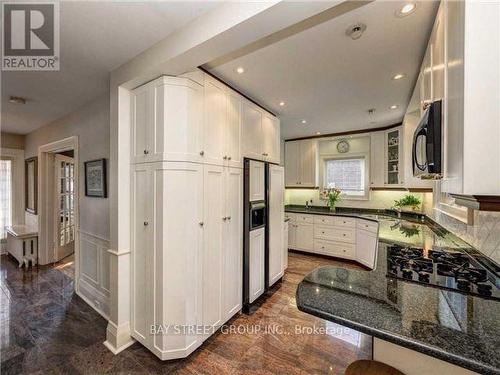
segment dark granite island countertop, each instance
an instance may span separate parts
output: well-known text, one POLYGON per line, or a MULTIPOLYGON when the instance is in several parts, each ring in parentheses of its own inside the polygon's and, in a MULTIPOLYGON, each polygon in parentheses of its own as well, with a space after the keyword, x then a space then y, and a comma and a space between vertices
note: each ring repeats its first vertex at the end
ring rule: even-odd
POLYGON ((482 374, 500 374, 500 301, 476 297, 387 277, 387 245, 380 243, 376 269, 370 271, 356 270, 330 266, 318 268, 305 277, 298 287, 296 295, 297 305, 300 310, 393 343, 431 356, 482 374))

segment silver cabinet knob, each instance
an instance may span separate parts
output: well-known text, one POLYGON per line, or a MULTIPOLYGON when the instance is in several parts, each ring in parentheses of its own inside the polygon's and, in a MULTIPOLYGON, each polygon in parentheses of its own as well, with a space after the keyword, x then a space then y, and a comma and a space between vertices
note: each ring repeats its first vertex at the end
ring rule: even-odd
POLYGON ((344 232, 343 234, 344 238, 346 235, 344 232))
POLYGON ((199 222, 199 226, 202 227, 204 226, 204 222, 199 222))
POLYGON ((227 220, 227 217, 223 217, 222 220, 225 221, 227 220))
POLYGON ((145 155, 149 154, 149 151, 147 150, 145 150, 143 151, 145 155))
POLYGON ((229 158, 227 156, 223 156, 223 159, 226 160, 229 158))
POLYGON ((146 221, 145 220, 143 224, 145 225, 143 226, 147 226, 150 224, 146 221))
POLYGON ((231 156, 227 156, 229 157, 226 159, 231 160, 231 156))
POLYGON ((200 156, 204 156, 204 151, 201 151, 199 152, 200 156))
POLYGON ((227 219, 230 220, 231 220, 231 216, 228 216, 227 219))

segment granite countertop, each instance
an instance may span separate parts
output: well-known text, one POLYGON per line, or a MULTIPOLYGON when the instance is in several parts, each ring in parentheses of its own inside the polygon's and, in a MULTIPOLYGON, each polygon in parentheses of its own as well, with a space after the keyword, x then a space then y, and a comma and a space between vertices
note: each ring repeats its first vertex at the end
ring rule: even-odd
POLYGON ((340 267, 329 266, 318 268, 305 277, 298 287, 296 295, 297 305, 300 310, 379 338, 417 351, 483 374, 500 374, 500 306, 500 302, 387 277, 387 244, 380 242, 376 268, 371 271, 347 269, 340 267))

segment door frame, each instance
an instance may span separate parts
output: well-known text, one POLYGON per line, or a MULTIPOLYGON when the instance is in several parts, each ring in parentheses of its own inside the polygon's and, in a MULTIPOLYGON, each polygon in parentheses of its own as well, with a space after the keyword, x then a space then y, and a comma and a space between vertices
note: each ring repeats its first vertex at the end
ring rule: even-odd
POLYGON ((39 263, 42 265, 53 263, 54 259, 54 231, 50 230, 50 224, 54 221, 52 199, 49 197, 54 195, 53 180, 50 176, 49 169, 53 171, 54 167, 53 160, 53 154, 70 150, 74 150, 74 157, 75 193, 76 197, 75 204, 75 242, 74 246, 75 254, 75 275, 74 284, 75 290, 78 290, 79 260, 79 239, 80 235, 79 216, 80 190, 79 157, 78 136, 71 136, 60 140, 43 145, 38 148, 38 174, 39 178, 38 201, 38 225, 39 247, 39 263))

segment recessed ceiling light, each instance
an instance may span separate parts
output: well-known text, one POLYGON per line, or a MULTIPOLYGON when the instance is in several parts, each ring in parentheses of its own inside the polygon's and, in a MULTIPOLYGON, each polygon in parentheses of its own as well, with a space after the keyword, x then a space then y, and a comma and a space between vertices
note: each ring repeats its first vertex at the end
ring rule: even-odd
POLYGON ((366 25, 362 23, 359 23, 352 25, 346 30, 345 34, 351 38, 351 39, 356 40, 360 38, 362 36, 366 29, 366 25))
POLYGON ((301 122, 302 124, 306 124, 307 122, 304 118, 301 122))
POLYGON ((284 100, 283 102, 282 100, 279 104, 280 106, 284 106, 285 104, 284 100))
POLYGON ((26 99, 21 97, 14 96, 10 96, 9 101, 10 103, 17 104, 24 104, 26 103, 26 99))
POLYGON ((409 15, 413 13, 416 9, 416 3, 406 3, 405 5, 396 11, 396 16, 399 17, 404 17, 409 15))
POLYGON ((242 67, 238 67, 236 70, 237 73, 240 74, 244 73, 245 71, 246 70, 242 67))
POLYGON ((392 105, 391 104, 390 109, 397 109, 398 107, 398 105, 392 105))
POLYGON ((394 80, 399 80, 406 77, 406 74, 402 73, 399 73, 395 75, 391 78, 394 80))

